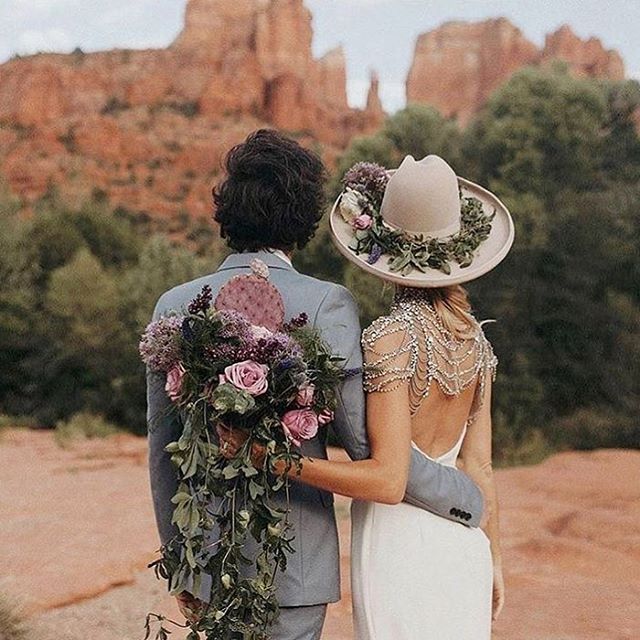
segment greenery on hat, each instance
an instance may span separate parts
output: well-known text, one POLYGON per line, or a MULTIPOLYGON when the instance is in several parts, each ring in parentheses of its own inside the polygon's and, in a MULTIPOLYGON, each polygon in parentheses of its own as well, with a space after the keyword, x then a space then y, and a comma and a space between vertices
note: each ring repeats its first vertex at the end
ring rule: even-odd
POLYGON ((382 198, 387 181, 380 178, 383 172, 388 175, 382 167, 373 163, 359 163, 350 168, 343 181, 346 189, 356 191, 360 194, 359 203, 363 215, 372 219, 366 228, 358 228, 357 223, 351 222, 355 233, 354 240, 348 247, 358 255, 368 253, 367 263, 374 264, 384 255, 388 256, 388 266, 391 271, 407 275, 414 270, 425 272, 427 268, 436 269, 448 275, 451 271, 451 262, 455 261, 461 268, 468 267, 473 261, 474 253, 480 244, 489 237, 495 212, 486 213, 480 199, 460 195, 461 206, 460 230, 454 234, 443 238, 428 237, 421 234, 411 234, 386 226, 380 212, 382 198))

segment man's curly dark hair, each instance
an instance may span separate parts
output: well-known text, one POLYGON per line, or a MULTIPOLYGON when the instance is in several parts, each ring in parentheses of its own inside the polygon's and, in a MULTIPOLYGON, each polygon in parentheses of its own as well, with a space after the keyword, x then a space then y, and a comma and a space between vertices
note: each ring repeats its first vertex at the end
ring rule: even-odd
POLYGON ((219 223, 222 236, 233 250, 241 252, 269 248, 287 250, 304 247, 314 235, 325 208, 325 185, 327 178, 326 170, 318 155, 300 145, 295 141, 274 130, 260 129, 249 135, 244 142, 233 147, 228 153, 225 160, 226 178, 212 191, 215 208, 214 219, 219 223))

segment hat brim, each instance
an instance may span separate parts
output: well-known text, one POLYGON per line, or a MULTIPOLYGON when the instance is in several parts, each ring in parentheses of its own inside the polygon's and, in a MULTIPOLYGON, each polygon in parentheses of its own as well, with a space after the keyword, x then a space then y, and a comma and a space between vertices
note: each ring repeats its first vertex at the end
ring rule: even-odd
POLYGON ((506 206, 492 193, 480 186, 463 178, 457 177, 463 196, 474 197, 481 201, 486 211, 490 213, 495 210, 495 216, 493 220, 489 237, 483 241, 475 252, 473 260, 469 266, 462 268, 454 261, 450 262, 451 272, 447 274, 436 269, 428 268, 423 272, 415 268, 406 275, 390 270, 388 264, 389 254, 383 254, 374 265, 367 262, 368 254, 357 254, 348 246, 354 241, 354 231, 352 226, 344 220, 338 211, 339 196, 334 203, 330 213, 330 227, 333 239, 339 251, 349 260, 364 270, 387 281, 406 286, 429 288, 449 286, 470 281, 483 275, 498 265, 508 253, 514 239, 514 226, 512 218, 506 206))

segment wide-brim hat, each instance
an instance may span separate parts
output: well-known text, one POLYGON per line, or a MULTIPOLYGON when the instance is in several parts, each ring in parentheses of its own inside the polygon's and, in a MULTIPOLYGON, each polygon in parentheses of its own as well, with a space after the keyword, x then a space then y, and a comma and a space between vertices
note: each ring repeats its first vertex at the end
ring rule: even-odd
POLYGON ((397 170, 385 170, 377 165, 361 162, 345 174, 346 186, 334 203, 330 213, 330 226, 335 245, 344 256, 364 270, 385 280, 409 287, 441 287, 464 283, 480 277, 498 265, 508 253, 514 239, 514 224, 507 207, 490 191, 455 174, 452 168, 439 156, 430 155, 418 162, 408 154, 397 170), (411 247, 409 263, 398 269, 406 261, 407 247, 411 247), (388 251, 383 245, 392 246, 388 251))

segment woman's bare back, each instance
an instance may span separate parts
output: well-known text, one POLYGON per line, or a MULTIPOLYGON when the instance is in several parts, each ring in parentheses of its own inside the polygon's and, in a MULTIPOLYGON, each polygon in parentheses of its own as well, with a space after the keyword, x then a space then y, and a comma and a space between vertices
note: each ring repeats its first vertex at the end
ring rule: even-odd
POLYGON ((419 289, 405 290, 397 296, 389 315, 377 319, 363 334, 363 346, 368 355, 369 364, 365 372, 365 390, 370 391, 385 391, 409 380, 409 400, 412 419, 412 439, 416 446, 431 458, 438 459, 459 446, 467 427, 478 413, 487 374, 494 376, 497 359, 479 323, 475 323, 464 339, 456 338, 445 328, 433 306, 419 289))

